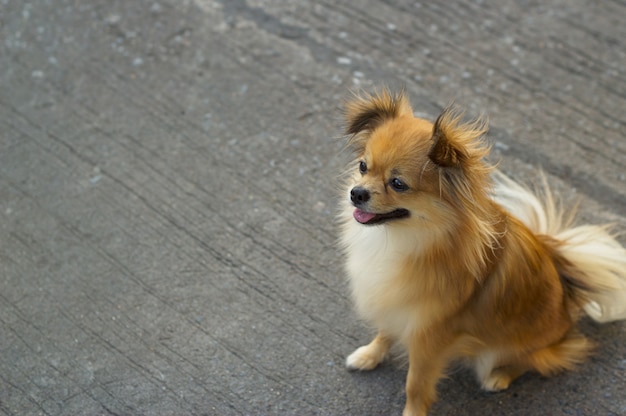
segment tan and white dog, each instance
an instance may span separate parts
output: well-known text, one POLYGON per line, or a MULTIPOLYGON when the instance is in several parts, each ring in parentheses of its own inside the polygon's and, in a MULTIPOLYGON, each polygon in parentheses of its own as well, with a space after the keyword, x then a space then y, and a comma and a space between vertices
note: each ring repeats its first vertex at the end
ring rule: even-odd
POLYGON ((480 120, 464 124, 459 113, 447 108, 434 123, 416 117, 405 94, 384 90, 377 94, 353 98, 345 107, 349 145, 357 157, 351 165, 341 216, 341 237, 352 294, 359 315, 379 330, 372 342, 355 350, 347 359, 349 369, 368 370, 375 368, 387 355, 394 342, 403 345, 408 353, 405 415, 425 415, 436 398, 436 385, 450 361, 460 360, 473 368, 483 389, 493 391, 506 389, 515 378, 530 370, 547 375, 576 366, 591 352, 592 344, 574 328, 582 310, 598 321, 626 319, 626 251, 604 226, 572 226, 572 216, 564 214, 545 185, 538 196, 499 173, 484 159, 489 150, 482 139, 487 127, 480 120))

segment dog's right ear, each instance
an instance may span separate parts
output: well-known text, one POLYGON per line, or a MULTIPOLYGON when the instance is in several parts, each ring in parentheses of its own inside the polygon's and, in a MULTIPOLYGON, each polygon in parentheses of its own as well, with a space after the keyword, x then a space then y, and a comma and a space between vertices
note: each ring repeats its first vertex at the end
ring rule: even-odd
POLYGON ((384 88, 381 92, 370 95, 361 96, 356 95, 354 99, 346 103, 345 110, 346 130, 346 134, 350 135, 348 143, 357 153, 362 151, 370 133, 387 120, 395 118, 408 113, 412 115, 413 111, 404 90, 394 94, 384 88))

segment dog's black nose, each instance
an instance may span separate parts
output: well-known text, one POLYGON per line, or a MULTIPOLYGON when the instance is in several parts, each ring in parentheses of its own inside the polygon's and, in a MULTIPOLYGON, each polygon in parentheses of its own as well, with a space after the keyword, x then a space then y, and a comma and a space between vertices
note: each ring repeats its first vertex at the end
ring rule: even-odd
POLYGON ((369 201, 370 197, 370 194, 368 190, 362 187, 355 187, 350 191, 351 201, 356 205, 360 205, 365 203, 369 201))

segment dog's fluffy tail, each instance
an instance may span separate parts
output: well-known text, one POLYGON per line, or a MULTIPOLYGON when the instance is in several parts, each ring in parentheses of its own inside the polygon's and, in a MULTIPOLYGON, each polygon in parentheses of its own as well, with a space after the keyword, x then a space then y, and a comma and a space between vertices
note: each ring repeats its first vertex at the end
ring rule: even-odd
POLYGON ((556 247, 558 252, 572 267, 568 268, 568 278, 575 280, 574 291, 579 293, 581 287, 585 288, 582 298, 587 301, 583 308, 590 317, 599 322, 605 322, 626 319, 626 251, 611 233, 608 226, 597 226, 591 225, 573 226, 575 207, 566 214, 564 209, 552 194, 543 175, 541 187, 534 193, 496 170, 493 176, 495 183, 493 195, 495 200, 537 234, 550 236, 560 242, 556 247))

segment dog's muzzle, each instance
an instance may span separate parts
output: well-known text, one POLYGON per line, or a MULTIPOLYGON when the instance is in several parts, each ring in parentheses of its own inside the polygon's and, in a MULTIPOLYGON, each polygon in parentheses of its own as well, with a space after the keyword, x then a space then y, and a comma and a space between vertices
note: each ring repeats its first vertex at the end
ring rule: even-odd
POLYGON ((367 203, 370 199, 370 193, 367 189, 358 186, 353 188, 350 192, 350 196, 352 203, 356 206, 361 206, 367 203))

